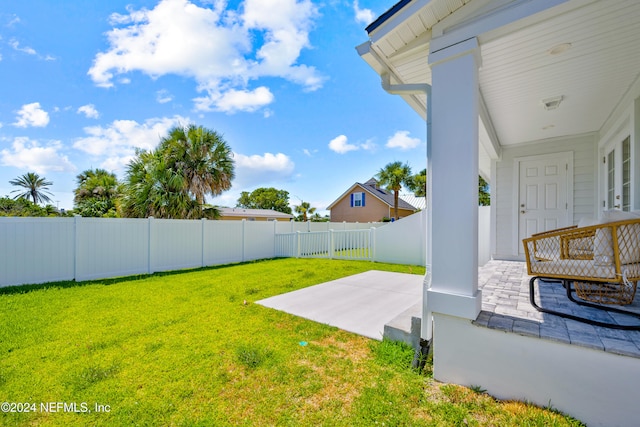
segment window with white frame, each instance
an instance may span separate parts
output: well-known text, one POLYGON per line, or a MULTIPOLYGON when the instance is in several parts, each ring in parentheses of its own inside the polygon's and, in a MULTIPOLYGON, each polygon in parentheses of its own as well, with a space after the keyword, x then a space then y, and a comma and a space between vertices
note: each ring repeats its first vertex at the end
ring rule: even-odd
POLYGON ((360 192, 356 193, 352 193, 351 196, 351 207, 364 207, 365 205, 365 193, 363 192, 360 192))

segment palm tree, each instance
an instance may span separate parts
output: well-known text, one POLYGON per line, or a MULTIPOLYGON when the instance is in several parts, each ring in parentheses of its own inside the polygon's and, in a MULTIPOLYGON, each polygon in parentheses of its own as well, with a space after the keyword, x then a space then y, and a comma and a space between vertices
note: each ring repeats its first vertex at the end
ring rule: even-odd
POLYGON ((78 187, 74 191, 74 208, 76 212, 82 216, 89 217, 116 216, 117 206, 117 200, 121 190, 121 186, 117 179, 116 175, 103 169, 87 169, 77 176, 78 187))
POLYGON ((311 207, 310 203, 302 201, 301 200, 301 204, 297 206, 294 206, 294 209, 297 214, 300 214, 302 221, 306 222, 308 219, 307 214, 311 215, 312 214, 316 211, 316 208, 312 207, 311 207))
POLYGON ((394 215, 397 220, 398 218, 398 206, 399 192, 404 184, 408 187, 412 185, 412 174, 410 166, 407 164, 402 164, 399 160, 388 164, 378 172, 376 176, 378 183, 389 191, 393 191, 394 195, 394 215))
POLYGON ((186 127, 174 127, 169 131, 169 135, 161 140, 158 150, 163 152, 167 165, 184 177, 185 189, 194 196, 197 202, 203 206, 206 193, 215 196, 231 188, 231 182, 234 177, 234 165, 231 150, 220 134, 200 126, 190 125, 186 127))
POLYGON ((53 184, 49 181, 46 181, 45 177, 40 177, 37 173, 29 172, 13 180, 9 181, 10 185, 21 187, 23 188, 11 192, 22 192, 15 196, 14 199, 23 198, 27 199, 31 198, 34 204, 43 203, 53 203, 53 200, 48 196, 53 194, 46 189, 53 184))
POLYGON ((411 191, 413 191, 416 197, 426 197, 426 182, 427 176, 426 169, 424 169, 415 175, 411 179, 411 185, 408 186, 411 191))

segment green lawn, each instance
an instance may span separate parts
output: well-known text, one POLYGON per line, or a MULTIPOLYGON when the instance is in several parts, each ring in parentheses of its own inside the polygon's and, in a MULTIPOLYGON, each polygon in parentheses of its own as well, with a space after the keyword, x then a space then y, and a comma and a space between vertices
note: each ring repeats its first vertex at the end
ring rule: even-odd
POLYGON ((514 402, 498 402, 477 390, 437 383, 430 376, 430 363, 422 373, 411 369, 412 350, 399 344, 375 341, 253 304, 260 299, 372 269, 424 274, 424 268, 364 262, 310 259, 278 259, 176 273, 79 283, 68 282, 36 286, 0 289, 0 402, 16 402, 10 409, 30 409, 29 413, 0 413, 0 425, 129 426, 321 425, 346 426, 395 425, 399 426, 500 425, 580 425, 554 411, 514 402))

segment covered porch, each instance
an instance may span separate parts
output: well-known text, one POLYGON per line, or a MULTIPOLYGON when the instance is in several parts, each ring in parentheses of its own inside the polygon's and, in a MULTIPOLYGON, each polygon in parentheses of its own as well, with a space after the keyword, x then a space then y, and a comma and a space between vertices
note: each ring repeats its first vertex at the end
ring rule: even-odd
MULTIPOLYGON (((426 164, 428 173, 427 274, 424 288, 421 338, 433 342, 435 379, 483 388, 496 397, 531 401, 543 406, 550 405, 591 425, 636 425, 640 410, 633 402, 635 380, 640 377, 640 359, 636 357, 638 333, 606 330, 537 313, 522 294, 524 261, 522 239, 536 233, 579 223, 584 218, 598 219, 604 211, 614 209, 628 211, 640 209, 640 49, 640 3, 632 0, 401 0, 367 27, 368 40, 356 48, 359 54, 380 76, 383 90, 402 97, 412 109, 425 119, 427 132, 426 164), (482 274, 496 276, 484 282, 478 275, 477 175, 483 176, 491 185, 490 256, 500 264, 489 263, 482 274)), ((566 298, 561 287, 559 303, 566 298)))

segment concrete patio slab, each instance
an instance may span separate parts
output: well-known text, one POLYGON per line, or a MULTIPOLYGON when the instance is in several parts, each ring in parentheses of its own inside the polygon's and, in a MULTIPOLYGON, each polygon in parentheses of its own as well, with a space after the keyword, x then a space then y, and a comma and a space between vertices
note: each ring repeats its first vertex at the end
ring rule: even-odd
POLYGON ((418 275, 371 270, 367 272, 339 279, 258 301, 258 304, 279 310, 311 320, 337 327, 341 329, 381 341, 386 324, 422 300, 423 275, 418 275))

